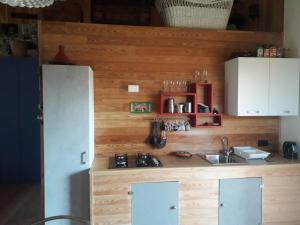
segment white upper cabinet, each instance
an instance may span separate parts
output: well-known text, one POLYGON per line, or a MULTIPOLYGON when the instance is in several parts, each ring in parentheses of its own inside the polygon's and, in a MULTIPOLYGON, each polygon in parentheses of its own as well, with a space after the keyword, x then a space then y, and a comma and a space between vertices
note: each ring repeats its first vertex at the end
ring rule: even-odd
POLYGON ((299 89, 299 59, 291 59, 271 58, 270 61, 270 87, 269 91, 270 95, 269 104, 269 115, 281 115, 283 116, 288 115, 298 115, 299 89))
POLYGON ((273 58, 253 58, 243 57, 230 60, 225 63, 225 113, 237 116, 277 116, 298 115, 299 99, 299 59, 273 58))

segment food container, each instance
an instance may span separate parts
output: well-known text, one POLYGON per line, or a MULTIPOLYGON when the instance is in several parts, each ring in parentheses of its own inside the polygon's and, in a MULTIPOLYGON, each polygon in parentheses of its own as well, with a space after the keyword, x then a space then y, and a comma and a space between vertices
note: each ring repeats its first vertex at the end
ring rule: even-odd
POLYGON ((183 113, 184 104, 180 103, 181 104, 176 104, 175 107, 177 113, 183 113))
POLYGON ((166 112, 170 113, 174 113, 174 99, 173 98, 169 98, 167 101, 167 107, 168 111, 166 112))
POLYGON ((277 49, 277 53, 276 57, 281 58, 285 57, 284 56, 284 48, 279 48, 277 49))
POLYGON ((270 49, 269 45, 265 45, 264 48, 264 53, 263 57, 270 57, 270 49))
POLYGON ((184 112, 187 113, 191 113, 192 111, 192 103, 190 102, 186 102, 184 106, 184 112))
POLYGON ((263 45, 257 45, 256 48, 256 54, 257 52, 256 56, 259 57, 263 57, 264 55, 264 50, 263 45))
POLYGON ((275 46, 271 46, 270 49, 270 53, 269 53, 271 58, 273 58, 277 57, 277 48, 275 46))

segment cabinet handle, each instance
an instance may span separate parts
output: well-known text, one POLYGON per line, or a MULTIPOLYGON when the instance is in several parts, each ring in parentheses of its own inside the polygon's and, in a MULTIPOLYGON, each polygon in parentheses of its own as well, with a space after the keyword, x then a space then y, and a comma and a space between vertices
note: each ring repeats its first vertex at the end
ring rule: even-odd
POLYGON ((224 204, 222 203, 221 202, 219 206, 221 207, 224 207, 224 204))
POLYGON ((285 114, 290 114, 292 112, 289 110, 283 110, 281 111, 280 112, 280 113, 285 114))
POLYGON ((248 114, 258 114, 261 112, 258 110, 249 110, 245 112, 248 114))
POLYGON ((43 121, 43 116, 39 115, 37 116, 37 120, 42 121, 43 121))
POLYGON ((170 210, 176 210, 178 208, 176 206, 172 206, 171 205, 170 210))
POLYGON ((87 162, 87 157, 86 152, 82 152, 81 155, 81 164, 86 164, 87 162))

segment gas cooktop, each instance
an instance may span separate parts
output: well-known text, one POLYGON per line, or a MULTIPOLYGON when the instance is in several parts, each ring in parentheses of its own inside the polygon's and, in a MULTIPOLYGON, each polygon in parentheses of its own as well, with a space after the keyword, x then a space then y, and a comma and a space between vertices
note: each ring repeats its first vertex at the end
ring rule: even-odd
POLYGON ((127 154, 117 155, 117 154, 109 159, 109 167, 110 169, 119 168, 131 168, 144 167, 142 168, 149 167, 161 167, 162 165, 161 161, 156 156, 149 154, 143 154, 139 153, 138 155, 134 156, 128 156, 127 154))

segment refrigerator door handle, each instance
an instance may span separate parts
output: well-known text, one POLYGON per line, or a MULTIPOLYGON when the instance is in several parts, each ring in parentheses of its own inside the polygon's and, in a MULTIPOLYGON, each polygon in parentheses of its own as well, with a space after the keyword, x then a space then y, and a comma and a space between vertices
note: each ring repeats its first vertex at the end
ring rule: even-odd
POLYGON ((81 155, 81 164, 83 164, 83 165, 87 163, 87 156, 86 152, 82 152, 81 155))

